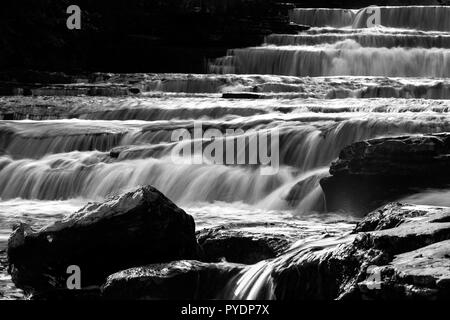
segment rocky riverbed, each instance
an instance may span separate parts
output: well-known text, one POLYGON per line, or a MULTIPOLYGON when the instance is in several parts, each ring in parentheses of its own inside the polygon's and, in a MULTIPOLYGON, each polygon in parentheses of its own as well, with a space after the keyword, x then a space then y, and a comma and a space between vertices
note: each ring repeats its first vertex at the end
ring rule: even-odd
POLYGON ((133 1, 115 6, 109 1, 83 2, 83 31, 63 33, 65 0, 55 6, 51 20, 38 2, 4 6, 1 23, 32 12, 34 17, 15 28, 0 28, 3 49, 0 53, 0 296, 4 299, 278 299, 282 300, 309 299, 448 299, 449 200, 448 171, 450 116, 449 48, 450 40, 449 7, 441 0, 421 1, 435 6, 381 7, 379 24, 367 29, 366 2, 339 1, 334 4, 348 9, 304 8, 284 4, 266 0, 190 1, 133 1), (253 159, 252 141, 271 135, 271 175, 264 175, 269 163, 253 159), (107 15, 95 16, 103 5, 113 6, 107 15), (56 70, 68 72, 23 71, 27 67, 37 70, 56 70), (213 145, 215 157, 204 156, 213 145), (194 152, 175 153, 193 146, 194 152), (90 73, 90 70, 127 73, 90 73), (237 140, 240 147, 228 147, 237 140), (183 139, 173 139, 182 131, 183 139))
POLYGON ((203 299, 226 298, 319 299, 448 299, 450 292, 450 208, 393 203, 372 212, 359 222, 353 230, 310 234, 286 226, 269 224, 226 226, 204 230, 194 235, 194 219, 149 185, 109 199, 102 203, 92 203, 77 212, 38 230, 24 224, 16 227, 8 242, 8 269, 15 284, 36 299, 203 299), (68 291, 66 268, 71 265, 79 266, 82 271, 82 290, 68 291), (250 288, 240 288, 232 285, 239 280, 250 288), (253 281, 245 282, 248 275, 253 275, 253 281), (255 287, 255 281, 259 278, 260 284, 255 287), (255 274, 255 269, 266 271, 255 274), (250 289, 258 292, 249 294, 250 289))

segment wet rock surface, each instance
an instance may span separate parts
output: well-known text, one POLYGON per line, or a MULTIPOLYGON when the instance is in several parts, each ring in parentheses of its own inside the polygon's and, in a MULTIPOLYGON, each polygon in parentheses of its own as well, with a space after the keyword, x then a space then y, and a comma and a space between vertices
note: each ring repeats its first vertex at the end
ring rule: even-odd
POLYGON ((175 205, 155 188, 147 186, 110 198, 102 203, 90 203, 77 212, 39 230, 34 230, 26 224, 19 224, 9 238, 7 251, 9 266, 9 271, 16 286, 28 292, 39 292, 66 288, 67 268, 72 265, 78 266, 82 273, 82 287, 102 284, 109 274, 127 268, 151 263, 198 257, 198 247, 195 237, 195 224, 193 218, 175 205))
POLYGON ((156 264, 125 270, 114 274, 108 277, 107 281, 102 288, 103 297, 107 299, 175 299, 179 300, 190 299, 213 299, 217 298, 218 293, 222 291, 230 279, 245 267, 239 264, 223 263, 207 263, 191 260, 183 260, 162 264, 156 264))
MULTIPOLYGON (((19 226, 10 238, 8 250, 9 266, 15 284, 39 300, 155 299, 171 299, 262 298, 296 300, 301 299, 432 299, 447 299, 450 295, 450 208, 391 203, 371 213, 359 222, 352 232, 345 235, 317 232, 313 235, 292 226, 266 223, 228 225, 199 231, 197 237, 201 250, 197 246, 194 235, 192 218, 172 204, 153 188, 146 187, 112 199, 102 204, 91 204, 70 217, 36 232, 26 225, 19 226), (160 220, 173 210, 170 221, 157 221, 150 227, 139 219, 131 221, 127 217, 126 208, 135 207, 142 197, 150 201, 147 215, 161 215, 160 220), (83 271, 83 290, 66 290, 64 286, 67 275, 64 267, 68 264, 78 264, 83 271), (251 296, 234 296, 235 284, 243 279, 250 282, 251 296), (100 233, 105 240, 112 231, 119 240, 113 243, 114 250, 98 239, 100 233), (119 232, 118 225, 126 226, 127 233, 119 232), (199 260, 183 260, 186 255, 199 260), (175 221, 176 232, 169 226, 175 221), (140 192, 150 193, 141 197, 140 192), (164 247, 164 255, 158 250, 164 247), (97 238, 91 234, 94 229, 97 238), (175 241, 171 247, 168 241, 175 241)), ((240 292, 246 292, 245 281, 240 286, 240 292)), ((139 216, 139 211, 132 214, 139 216)))
POLYGON ((355 143, 343 149, 338 160, 331 165, 330 170, 331 176, 320 180, 326 198, 327 210, 334 211, 342 210, 364 214, 384 204, 421 189, 445 187, 450 183, 449 175, 450 171, 450 133, 394 137, 369 140, 355 143))
POLYGON ((447 299, 450 295, 448 283, 450 267, 449 245, 450 229, 450 208, 391 204, 371 214, 358 225, 353 234, 339 239, 324 239, 299 249, 293 254, 280 258, 273 268, 272 276, 275 288, 274 295, 277 299, 349 299, 353 300, 368 299, 447 299))
MULTIPOLYGON (((314 239, 309 238, 299 242, 294 248, 272 260, 262 261, 259 265, 249 266, 226 263, 207 263, 195 261, 179 261, 129 269, 110 276, 102 289, 104 298, 115 299, 122 298, 143 299, 180 299, 243 298, 265 298, 294 300, 311 299, 348 299, 352 300, 371 299, 447 299, 450 295, 449 288, 450 266, 450 208, 421 206, 393 203, 374 212, 360 222, 352 233, 342 237, 324 236, 314 239), (258 293, 240 297, 230 295, 229 288, 245 278, 250 279, 251 274, 255 277, 250 283, 252 291, 258 285, 258 293), (255 268, 263 268, 257 273, 249 273, 255 268)), ((240 291, 245 291, 242 282, 240 291)))
POLYGON ((205 261, 215 262, 223 260, 236 263, 251 264, 264 260, 273 258, 281 254, 285 251, 296 241, 303 237, 302 230, 288 224, 254 223, 246 224, 231 224, 203 230, 197 232, 197 238, 205 256, 205 261))

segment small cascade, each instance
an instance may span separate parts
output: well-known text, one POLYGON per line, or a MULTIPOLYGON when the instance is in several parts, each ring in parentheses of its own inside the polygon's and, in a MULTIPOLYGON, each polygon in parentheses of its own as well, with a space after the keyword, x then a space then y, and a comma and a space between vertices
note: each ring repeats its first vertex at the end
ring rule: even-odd
POLYGON ((5 157, 1 161, 3 168, 0 173, 0 178, 3 182, 0 187, 0 197, 4 200, 19 197, 29 199, 52 200, 58 200, 81 197, 89 199, 101 199, 109 195, 116 194, 135 186, 151 184, 177 203, 186 204, 197 202, 211 202, 216 201, 253 203, 262 199, 283 184, 292 180, 293 176, 288 169, 282 167, 276 175, 264 176, 257 170, 217 165, 192 164, 188 162, 182 165, 183 158, 175 163, 169 158, 121 161, 112 163, 103 162, 103 154, 73 152, 75 153, 51 155, 38 160, 30 160, 26 159, 9 162, 5 157))
POLYGON ((378 76, 401 77, 450 77, 450 50, 438 48, 427 49, 421 48, 410 49, 397 47, 393 48, 381 48, 363 47, 353 40, 345 40, 331 44, 326 44, 315 46, 268 46, 240 49, 233 49, 228 53, 234 57, 234 72, 239 73, 249 73, 274 74, 296 76, 378 76))
POLYGON ((270 115, 271 119, 259 118, 243 118, 241 123, 222 121, 220 127, 214 122, 204 122, 205 128, 235 128, 247 131, 233 131, 238 135, 216 140, 223 142, 224 149, 231 140, 244 139, 244 148, 240 153, 249 154, 250 140, 255 138, 257 133, 278 131, 279 167, 274 175, 261 175, 261 165, 240 165, 235 161, 226 165, 224 156, 222 165, 208 158, 195 162, 202 155, 194 151, 190 158, 171 152, 176 148, 180 149, 200 143, 202 153, 211 141, 190 139, 177 142, 169 141, 173 130, 180 128, 191 130, 196 127, 190 122, 175 122, 147 124, 135 122, 117 124, 110 127, 127 133, 110 145, 118 145, 117 155, 112 156, 116 151, 106 152, 104 145, 87 144, 92 139, 89 135, 73 144, 71 133, 88 126, 92 132, 104 128, 106 122, 94 122, 88 125, 86 121, 80 121, 79 126, 73 120, 52 122, 50 126, 43 122, 27 123, 25 132, 34 132, 29 141, 19 135, 25 133, 20 123, 6 123, 6 127, 20 136, 12 135, 4 156, 0 157, 0 196, 3 200, 17 198, 48 200, 59 200, 75 198, 99 199, 139 185, 151 184, 158 188, 169 197, 178 203, 212 202, 217 201, 232 203, 240 202, 264 208, 271 208, 275 210, 292 209, 298 213, 324 210, 322 193, 319 184, 320 179, 327 175, 329 163, 338 156, 341 149, 353 142, 380 136, 450 131, 450 119, 446 114, 408 113, 386 112, 363 116, 356 108, 355 112, 320 114, 314 112, 281 114, 276 117, 270 115), (56 138, 47 144, 33 144, 39 134, 56 138), (22 151, 22 157, 18 157, 20 143, 30 148, 22 151), (73 148, 72 153, 61 150, 73 148), (29 152, 32 157, 25 157, 25 152, 29 152), (42 146, 33 149, 34 145, 42 146))
POLYGON ((339 9, 294 9, 290 15, 293 22, 313 26, 313 28, 295 35, 277 34, 267 36, 264 44, 260 47, 242 48, 229 50, 226 57, 210 62, 210 71, 216 73, 261 74, 271 74, 304 77, 337 76, 421 77, 450 78, 450 6, 410 6, 408 7, 368 7, 355 12, 351 10, 339 9))
POLYGON ((353 238, 352 236, 328 236, 316 235, 305 240, 301 240, 294 244, 290 250, 279 257, 268 261, 263 261, 248 267, 242 271, 232 279, 228 283, 226 288, 219 294, 219 298, 231 300, 274 300, 286 296, 284 290, 288 288, 305 287, 318 288, 321 275, 319 272, 315 272, 315 277, 308 278, 308 275, 297 274, 296 278, 299 283, 282 283, 287 280, 280 279, 279 274, 284 271, 290 268, 296 269, 296 265, 306 264, 314 258, 325 256, 330 250, 339 245, 350 242, 353 238))
POLYGON ((83 123, 71 121, 57 122, 6 122, 0 123, 0 150, 7 153, 16 158, 38 158, 46 154, 76 151, 88 151, 93 150, 108 151, 112 148, 118 145, 130 129, 125 128, 104 123, 100 124, 83 123))
POLYGON ((427 48, 450 48, 450 34, 424 34, 418 33, 416 34, 386 31, 379 29, 361 29, 360 31, 348 34, 346 33, 307 34, 299 34, 295 35, 285 34, 273 34, 266 37, 265 42, 267 45, 282 46, 314 46, 322 44, 331 44, 349 39, 354 41, 363 47, 382 48, 382 47, 389 48, 401 47, 412 48, 416 47, 427 48))
POLYGON ((320 8, 297 8, 291 11, 290 16, 291 21, 295 23, 317 27, 323 27, 327 26, 334 27, 344 27, 352 25, 353 22, 356 15, 356 10, 342 9, 320 8))
MULTIPOLYGON (((450 32, 450 6, 399 6, 379 7, 373 6, 379 11, 380 23, 383 26, 395 28, 405 28, 405 29, 446 31, 450 32)), ((358 12, 352 24, 353 28, 363 28, 367 27, 368 16, 372 15, 373 11, 368 10, 368 8, 364 8, 358 12)))
POLYGON ((448 18, 450 15, 450 6, 372 6, 358 10, 323 8, 297 8, 291 11, 290 18, 292 22, 313 27, 335 27, 340 28, 344 27, 363 28, 368 27, 367 23, 368 19, 373 13, 374 9, 379 10, 380 22, 379 24, 386 27, 409 29, 431 31, 450 31, 450 22, 448 18))

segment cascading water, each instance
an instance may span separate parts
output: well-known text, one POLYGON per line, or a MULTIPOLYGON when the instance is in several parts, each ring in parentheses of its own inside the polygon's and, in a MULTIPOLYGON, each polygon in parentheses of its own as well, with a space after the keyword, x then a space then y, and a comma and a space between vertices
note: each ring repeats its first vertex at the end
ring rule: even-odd
MULTIPOLYGON (((204 227, 233 222, 261 221, 299 223, 306 232, 305 240, 301 240, 284 256, 250 266, 234 278, 219 296, 229 298, 276 298, 273 274, 294 259, 306 259, 311 249, 326 252, 327 248, 348 241, 349 237, 342 235, 351 230, 348 223, 323 224, 328 218, 319 181, 327 175, 330 164, 344 147, 354 142, 375 137, 450 131, 450 80, 450 40, 448 7, 382 7, 380 27, 362 28, 364 15, 356 10, 296 9, 290 14, 293 22, 316 26, 296 35, 270 35, 261 47, 230 50, 229 56, 211 63, 211 70, 219 74, 195 75, 168 74, 143 76, 142 95, 138 97, 60 97, 57 90, 50 90, 52 97, 0 97, 0 113, 4 105, 12 105, 13 120, 0 120, 0 250, 5 245, 9 229, 16 218, 27 219, 43 224, 92 200, 99 200, 139 185, 152 184, 193 216, 198 226, 204 227), (215 138, 213 142, 225 147, 242 139, 242 153, 248 154, 251 147, 250 141, 260 134, 277 132, 279 167, 275 174, 263 176, 261 163, 216 163, 203 159, 201 153, 213 143, 211 138, 195 135, 196 124, 223 133, 233 129, 233 135, 215 138), (223 99, 223 93, 257 93, 260 99, 223 99), (60 113, 37 117, 40 121, 30 120, 40 106, 47 111, 50 104, 60 113), (175 130, 183 130, 190 137, 181 141, 172 138, 175 130), (193 151, 190 157, 175 155, 173 151, 183 147, 193 151), (191 162, 200 157, 201 163, 191 162)), ((446 198, 447 191, 425 191, 407 200, 426 204, 446 198)))
POLYGON ((356 15, 351 11, 340 9, 295 9, 291 15, 296 23, 328 28, 317 28, 295 35, 274 35, 267 37, 265 46, 259 47, 229 50, 226 58, 218 59, 210 65, 211 71, 219 73, 270 74, 301 76, 337 76, 341 75, 405 77, 449 77, 450 65, 449 35, 450 29, 450 7, 441 6, 439 7, 375 7, 380 17, 376 24, 367 25, 372 13, 368 8, 362 9, 356 15))
POLYGON ((339 76, 343 75, 362 76, 416 77, 441 77, 445 78, 450 76, 450 49, 444 48, 386 48, 362 47, 356 40, 349 39, 330 44, 299 46, 276 46, 270 45, 252 48, 230 50, 229 55, 233 57, 233 70, 237 73, 250 73, 273 74, 297 76, 339 76))
MULTIPOLYGON (((450 6, 418 6, 394 7, 376 7, 380 12, 380 24, 383 26, 397 28, 403 28, 423 30, 427 30, 450 31, 450 21, 448 18, 450 15, 450 6)), ((366 9, 361 9, 357 14, 352 24, 353 28, 365 28, 367 25, 367 16, 371 14, 371 11, 366 9)))
POLYGON ((290 16, 291 21, 295 23, 320 27, 330 26, 331 27, 344 27, 352 24, 357 12, 356 10, 342 9, 318 8, 298 8, 291 11, 290 16))
MULTIPOLYGON (((370 76, 423 78, 448 78, 450 67, 449 53, 450 7, 380 7, 380 24, 369 28, 367 23, 370 11, 362 9, 357 12, 343 9, 295 9, 290 16, 294 22, 312 26, 310 30, 294 35, 269 35, 262 47, 230 50, 226 59, 218 59, 211 64, 211 70, 220 73, 232 72, 239 73, 271 74, 297 76, 370 76)), ((295 264, 308 263, 313 250, 316 258, 327 254, 328 248, 344 243, 352 238, 336 236, 331 238, 302 240, 290 251, 271 261, 264 261, 248 267, 232 279, 220 297, 230 299, 270 299, 283 298, 283 284, 276 281, 277 274, 295 264)), ((404 109, 409 115, 418 111, 419 118, 402 119, 399 107, 400 100, 392 100, 384 107, 362 110, 361 114, 355 115, 355 121, 342 119, 336 127, 340 132, 339 139, 333 141, 333 146, 340 145, 341 139, 349 138, 347 142, 366 139, 370 136, 389 136, 403 132, 422 133, 434 128, 416 127, 418 119, 423 116, 426 127, 434 122, 432 109, 415 108, 412 102, 404 109), (367 124, 369 135, 350 130, 344 135, 344 128, 354 126, 363 131, 367 124), (361 120, 370 114, 370 125, 361 120), (389 115, 376 114, 389 110, 389 115), (389 124, 394 118, 396 123, 389 124)), ((412 203, 448 206, 448 190, 426 190, 400 200, 412 203)), ((291 186, 289 195, 283 198, 301 207, 311 209, 305 202, 313 192, 304 193, 307 182, 316 180, 307 175, 291 186)), ((402 97, 399 91, 391 86, 374 85, 361 89, 356 97, 361 98, 368 92, 373 97, 402 97)), ((327 98, 343 98, 342 104, 347 104, 350 90, 342 88, 328 94, 327 98)), ((306 172, 314 172, 313 176, 320 176, 320 160, 315 156, 315 164, 302 169, 306 172)), ((290 284, 290 287, 313 286, 318 279, 308 279, 304 276, 297 275, 305 284, 290 284)), ((442 117, 435 122, 437 132, 448 131, 442 117)), ((310 150, 332 150, 331 145, 322 145, 310 150)), ((328 134, 320 143, 332 136, 337 131, 325 130, 328 134)), ((303 166, 312 159, 300 156, 303 166)), ((448 99, 448 97, 438 95, 431 99, 448 99)), ((343 107, 330 111, 335 113, 343 107)), ((318 107, 323 113, 327 109, 318 107)), ((328 159, 333 158, 332 151, 328 159)))
POLYGON ((446 33, 434 33, 424 34, 421 32, 391 32, 382 28, 372 28, 370 29, 358 29, 351 33, 340 33, 312 34, 308 33, 292 35, 280 34, 273 34, 266 37, 265 43, 269 45, 280 46, 307 46, 325 44, 331 44, 347 40, 352 40, 358 43, 361 47, 382 48, 382 47, 389 48, 399 47, 412 48, 416 47, 427 48, 441 48, 450 49, 450 35, 446 33))

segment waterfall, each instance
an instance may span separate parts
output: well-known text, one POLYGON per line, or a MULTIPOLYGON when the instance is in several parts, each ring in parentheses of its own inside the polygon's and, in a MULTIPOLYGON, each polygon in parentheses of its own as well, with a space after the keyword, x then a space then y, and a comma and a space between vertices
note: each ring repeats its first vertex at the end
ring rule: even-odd
POLYGON ((216 59, 210 63, 210 71, 215 73, 270 74, 304 77, 333 76, 373 76, 396 77, 433 77, 446 78, 450 77, 450 6, 410 6, 408 7, 370 7, 359 10, 357 14, 353 11, 342 9, 294 9, 291 14, 292 20, 297 23, 310 25, 315 28, 292 35, 276 34, 267 36, 264 45, 257 47, 233 49, 228 52, 226 57, 216 59), (368 25, 368 21, 372 21, 372 10, 376 11, 376 21, 368 25))
MULTIPOLYGON (((372 6, 380 11, 381 25, 387 27, 426 30, 450 31, 450 21, 448 18, 450 15, 450 6, 372 6)), ((367 18, 373 13, 367 8, 363 8, 358 11, 345 9, 317 8, 295 8, 290 15, 291 21, 299 24, 308 25, 315 27, 340 27, 367 28, 367 18)))
POLYGON ((326 26, 337 27, 343 27, 352 25, 354 19, 356 14, 355 10, 341 9, 315 8, 297 8, 290 12, 290 18, 292 22, 300 24, 313 26, 320 27, 326 26))
MULTIPOLYGON (((57 200, 81 197, 99 199, 139 185, 152 184, 178 203, 189 203, 222 201, 230 203, 239 202, 275 209, 290 208, 302 212, 323 210, 323 201, 319 184, 320 179, 327 175, 328 164, 338 156, 341 149, 353 142, 375 137, 411 133, 428 133, 450 130, 450 118, 445 114, 399 113, 394 112, 376 113, 362 117, 358 110, 335 114, 297 113, 269 115, 270 120, 260 116, 244 119, 242 123, 220 121, 222 129, 233 127, 248 130, 239 134, 246 139, 254 137, 257 132, 277 129, 279 133, 279 147, 280 168, 276 175, 261 176, 259 166, 222 165, 205 162, 194 164, 187 159, 174 160, 172 152, 174 146, 193 145, 195 140, 170 142, 171 131, 178 128, 194 129, 192 122, 180 122, 156 123, 150 127, 147 123, 131 122, 111 125, 110 130, 121 132, 120 138, 112 138, 106 135, 103 142, 95 144, 89 134, 73 137, 82 128, 88 128, 94 135, 105 128, 106 122, 78 121, 50 121, 49 125, 42 121, 28 122, 25 130, 21 122, 5 124, 13 134, 8 135, 10 141, 6 141, 5 155, 0 158, 0 196, 3 200, 20 197, 28 199, 57 200), (108 151, 112 146, 117 146, 119 154, 113 157, 108 151), (20 151, 19 145, 27 147, 20 151)), ((224 148, 230 139, 236 140, 239 136, 221 139, 224 148)), ((201 150, 211 142, 199 139, 201 150)), ((248 140, 244 139, 245 154, 249 149, 248 140)), ((212 121, 208 125, 216 128, 219 123, 212 121)), ((202 156, 194 153, 193 157, 202 156)))
POLYGON ((228 54, 234 57, 233 61, 234 71, 238 73, 248 73, 275 74, 295 76, 339 76, 343 75, 360 76, 420 77, 450 77, 450 50, 439 48, 426 49, 422 48, 381 48, 363 47, 354 40, 349 39, 330 44, 326 44, 315 46, 268 46, 231 50, 228 54))
MULTIPOLYGON (((388 27, 414 29, 427 30, 450 31, 450 21, 448 17, 450 16, 450 6, 413 6, 399 7, 392 6, 388 7, 375 7, 380 11, 381 25, 388 27)), ((369 14, 367 8, 359 10, 352 24, 354 28, 366 28, 367 17, 369 14)))
MULTIPOLYGON (((367 10, 329 9, 294 9, 290 14, 292 22, 313 26, 308 30, 292 34, 269 34, 261 46, 228 50, 227 56, 210 60, 210 74, 145 74, 104 76, 109 83, 59 85, 35 91, 33 96, 0 97, 0 244, 5 242, 14 217, 31 220, 42 211, 40 225, 56 212, 64 213, 91 200, 99 201, 141 185, 153 185, 195 218, 197 225, 209 227, 232 223, 295 224, 302 220, 302 238, 281 256, 249 266, 233 278, 219 297, 230 299, 278 299, 284 297, 287 278, 279 277, 281 271, 297 272, 296 266, 327 254, 332 247, 351 241, 351 236, 342 234, 350 229, 335 221, 328 223, 327 217, 333 215, 348 222, 351 217, 334 212, 327 212, 320 181, 329 175, 330 165, 345 147, 355 142, 378 137, 450 132, 450 7, 411 7, 380 7, 380 25, 366 29, 367 10), (251 152, 263 133, 270 138, 271 163, 263 162, 264 154, 259 153, 249 161, 251 152), (83 96, 98 85, 100 94, 108 93, 108 85, 117 83, 114 94, 128 94, 124 96, 83 96), (128 85, 139 87, 139 94, 129 94, 128 85), (266 176, 262 171, 275 164, 277 169, 266 176), (197 136, 196 129, 200 123, 203 131, 197 136), (208 131, 219 134, 210 136, 203 134, 208 131), (177 137, 176 132, 186 133, 177 137)), ((448 190, 418 190, 417 194, 399 200, 422 204, 448 205, 448 190)), ((320 279, 301 274, 295 288, 315 285, 320 279)))
MULTIPOLYGON (((282 299, 286 288, 294 288, 298 287, 309 288, 302 293, 312 292, 317 285, 316 281, 320 281, 320 271, 316 270, 315 277, 308 278, 308 275, 298 274, 298 270, 294 270, 297 274, 299 281, 303 280, 303 283, 286 283, 281 279, 278 278, 279 273, 291 267, 295 268, 295 264, 300 265, 318 257, 323 257, 333 248, 339 245, 347 243, 353 239, 353 236, 316 236, 311 237, 307 240, 301 240, 294 244, 289 251, 277 258, 252 265, 243 270, 230 281, 225 289, 219 293, 219 298, 231 300, 267 300, 282 299)), ((298 299, 308 299, 308 296, 302 297, 299 296, 298 299)))
POLYGON ((381 29, 362 29, 349 34, 344 33, 312 34, 299 34, 295 35, 285 34, 273 34, 266 37, 265 42, 267 45, 282 46, 314 46, 322 44, 331 44, 349 39, 354 41, 363 47, 368 47, 379 48, 384 47, 389 48, 400 47, 415 48, 413 47, 430 48, 450 48, 450 35, 446 34, 427 34, 395 33, 381 29))

